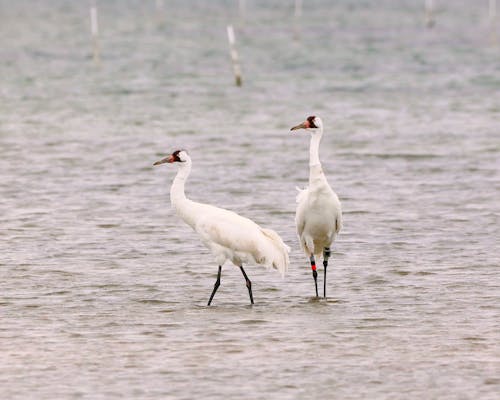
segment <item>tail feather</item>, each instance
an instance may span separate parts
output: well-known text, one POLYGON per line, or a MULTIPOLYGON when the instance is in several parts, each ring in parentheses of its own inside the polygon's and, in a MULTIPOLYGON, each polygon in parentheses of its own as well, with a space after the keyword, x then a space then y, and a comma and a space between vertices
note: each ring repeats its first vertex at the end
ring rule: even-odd
POLYGON ((280 273, 283 278, 288 270, 289 262, 289 257, 290 247, 285 244, 281 238, 274 230, 261 228, 262 233, 269 239, 272 245, 272 259, 268 260, 268 266, 277 269, 280 273))

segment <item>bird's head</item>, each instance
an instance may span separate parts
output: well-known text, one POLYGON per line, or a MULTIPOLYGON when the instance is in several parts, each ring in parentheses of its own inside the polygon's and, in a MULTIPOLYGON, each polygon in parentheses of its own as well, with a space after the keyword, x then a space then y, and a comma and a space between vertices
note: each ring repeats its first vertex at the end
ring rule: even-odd
POLYGON ((292 131, 300 129, 304 129, 313 133, 322 131, 323 126, 321 118, 317 116, 309 116, 305 121, 298 125, 291 128, 290 130, 292 131))
POLYGON ((186 162, 190 159, 188 154, 186 150, 176 150, 170 155, 158 161, 157 161, 153 164, 154 166, 166 163, 172 163, 179 162, 181 163, 186 162))

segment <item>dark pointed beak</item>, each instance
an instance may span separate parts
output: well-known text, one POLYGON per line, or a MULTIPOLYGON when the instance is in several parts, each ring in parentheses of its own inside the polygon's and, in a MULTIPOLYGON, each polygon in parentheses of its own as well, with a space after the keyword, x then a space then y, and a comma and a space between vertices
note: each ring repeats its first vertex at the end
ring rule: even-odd
POLYGON ((305 129, 309 127, 309 125, 308 121, 306 121, 298 125, 291 128, 290 130, 293 131, 299 129, 305 129))
POLYGON ((174 160, 173 156, 171 155, 160 160, 155 162, 153 165, 154 166, 166 163, 172 163, 174 160))

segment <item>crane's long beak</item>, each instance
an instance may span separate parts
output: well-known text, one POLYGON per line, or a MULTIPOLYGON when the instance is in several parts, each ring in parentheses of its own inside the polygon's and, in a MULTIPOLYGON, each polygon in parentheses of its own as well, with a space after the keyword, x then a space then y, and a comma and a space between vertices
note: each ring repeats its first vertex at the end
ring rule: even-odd
POLYGON ((298 125, 291 128, 290 130, 293 131, 299 129, 305 129, 309 127, 308 121, 306 121, 298 125))
POLYGON ((155 162, 153 165, 154 166, 166 163, 170 163, 174 162, 174 157, 171 155, 160 160, 155 162))

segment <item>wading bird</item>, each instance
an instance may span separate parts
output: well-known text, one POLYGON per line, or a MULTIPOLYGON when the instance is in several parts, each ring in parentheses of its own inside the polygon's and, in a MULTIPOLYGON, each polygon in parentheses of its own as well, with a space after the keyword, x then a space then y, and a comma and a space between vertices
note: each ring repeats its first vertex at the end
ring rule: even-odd
POLYGON ((184 188, 192 167, 191 158, 185 150, 177 150, 170 155, 153 164, 174 163, 178 164, 178 171, 170 190, 170 197, 172 206, 178 216, 199 234, 202 242, 212 253, 218 266, 218 276, 208 302, 209 306, 220 284, 222 266, 228 260, 239 267, 245 279, 251 303, 254 304, 252 290, 252 285, 242 265, 248 263, 263 265, 269 269, 273 268, 278 270, 283 277, 289 266, 288 247, 274 230, 262 228, 252 221, 233 212, 206 204, 195 202, 186 198, 184 188))
POLYGON ((326 277, 328 261, 331 254, 330 247, 342 227, 342 218, 341 205, 338 197, 329 185, 323 172, 319 158, 319 147, 323 131, 322 119, 315 116, 309 116, 305 122, 291 128, 291 130, 304 129, 311 133, 309 168, 309 186, 303 190, 299 190, 297 197, 296 222, 297 231, 302 249, 309 258, 315 284, 316 294, 318 298, 317 276, 315 256, 323 255, 324 277, 324 295, 326 299, 326 277))

